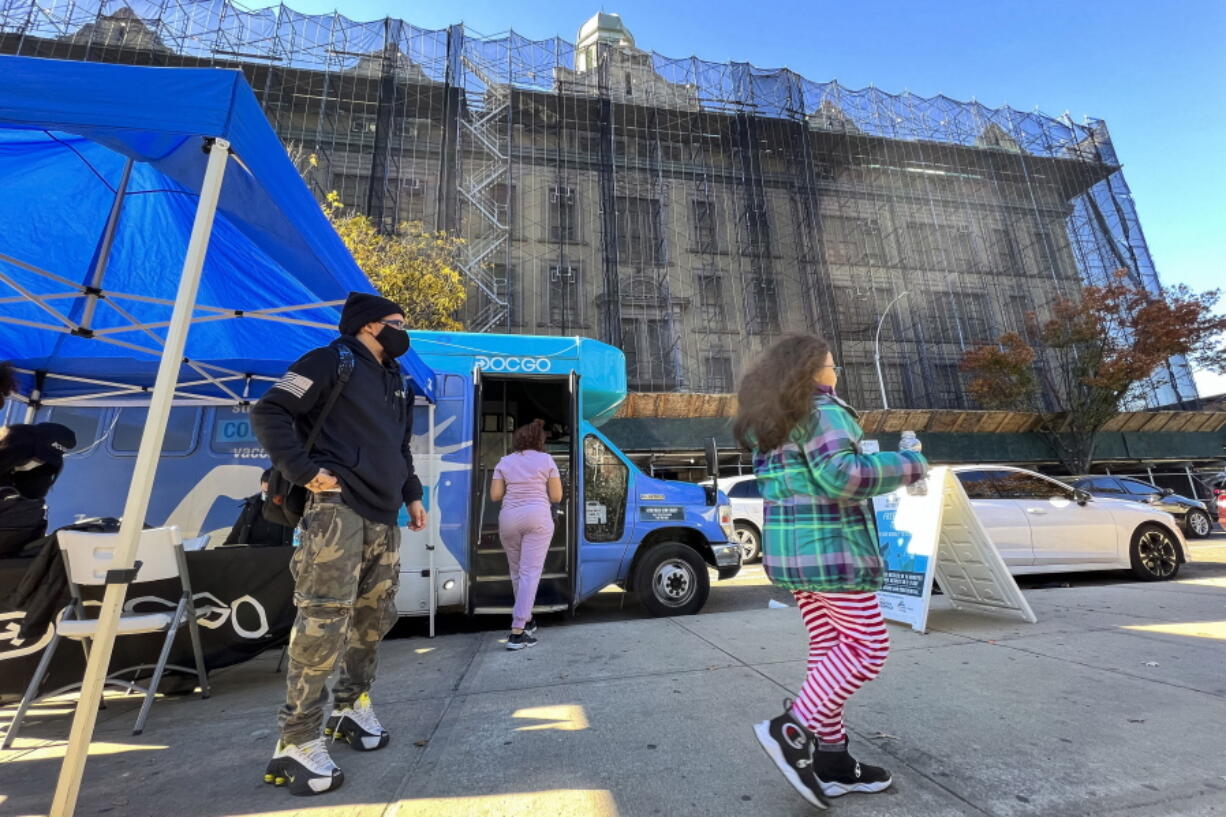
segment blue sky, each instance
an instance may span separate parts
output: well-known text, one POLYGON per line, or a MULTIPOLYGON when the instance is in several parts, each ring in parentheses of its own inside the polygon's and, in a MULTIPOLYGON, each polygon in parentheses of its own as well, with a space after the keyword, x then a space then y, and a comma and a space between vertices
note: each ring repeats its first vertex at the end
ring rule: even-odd
MULTIPOLYGON (((598 10, 620 13, 640 47, 674 57, 697 56, 714 61, 747 61, 763 67, 788 67, 818 82, 834 78, 853 88, 874 84, 885 90, 937 94, 1059 115, 1068 111, 1077 122, 1087 115, 1106 120, 1125 170, 1157 268, 1165 283, 1183 282, 1202 290, 1226 285, 1226 164, 1222 144, 1226 129, 1226 0, 1177 0, 1171 4, 1146 0, 893 0, 852 2, 824 0, 777 0, 688 2, 629 0, 587 3, 552 0, 462 0, 424 4, 371 0, 285 0, 289 6, 309 14, 337 10, 356 20, 395 16, 429 29, 460 22, 485 35, 512 29, 535 40, 558 35, 572 41, 580 24, 598 10)), ((1226 392, 1226 378, 1212 386, 1226 392)))

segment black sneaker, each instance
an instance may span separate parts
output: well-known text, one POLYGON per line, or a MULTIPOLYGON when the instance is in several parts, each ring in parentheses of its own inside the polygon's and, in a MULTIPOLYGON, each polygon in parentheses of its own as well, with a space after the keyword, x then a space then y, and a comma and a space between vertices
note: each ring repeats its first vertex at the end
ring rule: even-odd
POLYGON ((538 630, 538 625, 534 618, 530 618, 524 627, 524 632, 534 636, 538 630))
POLYGON ((826 809, 828 805, 819 782, 812 772, 812 757, 814 746, 814 738, 808 730, 795 720, 790 711, 790 701, 785 700, 783 714, 771 720, 758 723, 753 727, 756 737, 764 750, 790 784, 804 799, 817 808, 826 809))
POLYGON ((381 725, 374 713, 370 698, 368 693, 362 693, 352 706, 334 710, 325 723, 324 734, 336 740, 342 740, 348 743, 351 747, 360 751, 371 751, 380 749, 386 746, 390 739, 390 734, 381 725))
POLYGON ((537 645, 537 638, 526 630, 520 634, 512 633, 507 640, 506 647, 507 650, 519 650, 537 645))
POLYGON ((299 745, 292 744, 288 745, 278 741, 273 757, 266 769, 263 782, 279 786, 288 786, 292 794, 302 796, 320 794, 339 788, 345 779, 343 773, 332 760, 321 737, 299 745))
MULTIPOLYGON (((838 797, 853 792, 875 793, 883 791, 891 785, 892 777, 886 769, 858 762, 849 754, 847 741, 834 748, 823 749, 822 744, 818 744, 813 754, 813 772, 820 785, 823 792, 827 797, 838 797)), ((825 744, 828 748, 833 745, 825 744)))

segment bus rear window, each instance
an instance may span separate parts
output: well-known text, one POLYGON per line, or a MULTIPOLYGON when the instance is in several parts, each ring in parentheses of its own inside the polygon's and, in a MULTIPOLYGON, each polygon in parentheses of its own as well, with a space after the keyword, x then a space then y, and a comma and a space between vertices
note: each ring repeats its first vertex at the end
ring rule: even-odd
POLYGON ((76 446, 74 450, 78 452, 89 449, 97 440, 99 436, 99 421, 105 409, 95 407, 75 406, 55 406, 50 413, 49 421, 64 425, 71 428, 76 438, 76 446))
MULTIPOLYGON (((161 451, 162 454, 189 454, 193 447, 200 409, 193 407, 177 407, 171 409, 161 451)), ((117 453, 135 454, 139 447, 147 415, 147 408, 119 408, 111 438, 111 450, 117 453)))

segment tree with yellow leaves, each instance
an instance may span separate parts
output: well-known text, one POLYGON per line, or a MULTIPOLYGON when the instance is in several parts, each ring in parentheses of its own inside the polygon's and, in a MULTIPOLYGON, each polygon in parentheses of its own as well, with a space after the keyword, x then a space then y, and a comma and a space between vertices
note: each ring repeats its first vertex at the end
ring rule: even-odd
MULTIPOLYGON (((441 231, 431 232, 419 221, 400 223, 395 234, 380 233, 366 215, 346 207, 335 190, 326 195, 323 209, 328 219, 376 290, 382 295, 401 305, 409 328, 448 331, 458 331, 464 327, 456 317, 466 301, 466 289, 457 264, 463 240, 441 231)), ((304 152, 299 145, 289 144, 286 149, 304 179, 310 179, 319 166, 317 156, 304 152)))
POLYGON ((464 327, 455 317, 466 301, 466 291, 457 261, 462 240, 441 231, 431 232, 419 222, 403 222, 394 235, 380 233, 368 217, 358 212, 348 212, 335 191, 327 195, 324 209, 330 221, 358 264, 379 293, 401 305, 409 328, 457 331, 464 327))

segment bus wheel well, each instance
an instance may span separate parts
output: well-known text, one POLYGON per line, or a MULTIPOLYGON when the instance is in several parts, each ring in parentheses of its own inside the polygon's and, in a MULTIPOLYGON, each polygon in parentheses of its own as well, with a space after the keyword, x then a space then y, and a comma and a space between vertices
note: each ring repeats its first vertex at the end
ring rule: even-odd
POLYGON ((652 531, 646 535, 638 545, 626 576, 626 591, 634 592, 633 579, 639 563, 644 555, 657 545, 663 543, 677 543, 684 544, 696 550, 708 565, 715 567, 714 555, 706 538, 698 531, 691 528, 660 528, 652 531))

